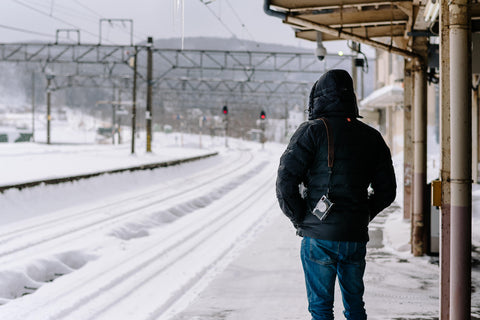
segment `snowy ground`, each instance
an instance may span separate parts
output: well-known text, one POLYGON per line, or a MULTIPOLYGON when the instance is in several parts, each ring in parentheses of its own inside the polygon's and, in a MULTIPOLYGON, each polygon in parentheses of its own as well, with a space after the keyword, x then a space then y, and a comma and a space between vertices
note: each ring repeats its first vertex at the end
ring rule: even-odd
MULTIPOLYGON (((41 186, 21 191, 8 190, 0 196, 0 319, 10 320, 77 319, 172 319, 177 320, 230 319, 307 319, 306 297, 299 257, 299 239, 280 212, 275 198, 274 183, 278 160, 285 146, 267 143, 263 150, 259 144, 231 139, 226 150, 223 139, 204 137, 203 148, 199 149, 199 137, 173 134, 155 136, 154 156, 138 151, 136 156, 129 155, 129 145, 116 146, 73 145, 0 144, 0 184, 20 182, 40 177, 51 177, 59 172, 79 174, 89 170, 152 162, 219 151, 218 156, 193 163, 147 171, 109 175, 60 185, 41 186)), ((409 251, 409 224, 403 220, 399 206, 393 206, 372 222, 366 276, 366 302, 370 320, 435 319, 438 315, 438 266, 427 257, 413 258, 409 251)), ((475 290, 472 300, 474 316, 480 319, 480 287, 478 222, 476 218, 474 230, 477 263, 472 276, 475 290)), ((474 191, 474 216, 480 203, 480 191, 474 191)), ((336 297, 336 316, 341 319, 341 297, 336 297)), ((141 138, 137 145, 144 147, 141 138)))

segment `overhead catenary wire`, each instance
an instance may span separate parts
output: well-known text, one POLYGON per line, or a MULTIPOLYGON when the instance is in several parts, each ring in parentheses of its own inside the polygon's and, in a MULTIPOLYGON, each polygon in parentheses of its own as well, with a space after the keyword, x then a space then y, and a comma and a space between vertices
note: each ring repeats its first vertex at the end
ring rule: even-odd
POLYGON ((239 38, 237 36, 225 23, 221 17, 215 13, 211 7, 208 4, 212 2, 213 1, 208 1, 200 0, 210 12, 211 14, 215 16, 215 17, 230 34, 236 39, 246 48, 248 48, 247 47, 244 41, 243 41, 239 38))
POLYGON ((242 27, 247 33, 251 39, 253 41, 258 44, 253 35, 246 26, 240 16, 235 9, 231 4, 229 0, 225 0, 227 4, 230 8, 237 19, 240 23, 242 27))
POLYGON ((95 15, 98 18, 104 18, 103 16, 89 7, 82 3, 78 0, 71 0, 81 7, 95 15))
MULTIPOLYGON (((79 30, 97 38, 99 35, 95 33, 89 31, 65 20, 65 19, 60 18, 56 15, 53 15, 51 12, 45 11, 34 6, 34 5, 23 0, 11 0, 14 2, 36 12, 46 16, 50 18, 75 28, 79 30)), ((59 6, 64 11, 66 10, 68 15, 72 16, 72 12, 76 12, 73 10, 69 7, 59 6)), ((86 15, 77 12, 76 10, 78 17, 86 18, 86 15)), ((97 17, 93 18, 91 15, 89 20, 93 21, 98 22, 97 17)), ((106 41, 112 44, 114 42, 107 39, 106 41)), ((138 39, 143 39, 138 36, 134 35, 138 39)), ((123 33, 128 31, 121 30, 123 33)), ((45 7, 44 3, 42 7, 45 7)), ((97 13, 95 14, 101 16, 97 13)), ((55 6, 58 6, 56 3, 55 6)), ((42 4, 39 5, 42 6, 42 4)))
POLYGON ((75 28, 96 37, 99 36, 89 31, 79 27, 65 20, 49 14, 50 13, 41 10, 30 5, 19 0, 12 0, 12 1, 30 9, 43 15, 45 15, 53 19, 75 28))
POLYGON ((35 35, 43 36, 48 37, 53 37, 53 35, 51 34, 42 33, 37 31, 29 30, 21 28, 9 26, 1 24, 0 23, 0 28, 16 31, 30 34, 35 35))
POLYGON ((49 4, 44 1, 34 0, 23 0, 21 1, 37 9, 41 9, 45 10, 45 15, 46 13, 49 17, 60 14, 63 16, 67 16, 75 18, 81 18, 82 20, 86 20, 94 22, 99 20, 97 17, 91 15, 91 13, 87 13, 76 10, 73 8, 57 2, 49 4))
MULTIPOLYGON (((107 19, 106 17, 98 12, 87 6, 78 0, 70 0, 72 1, 79 6, 94 15, 95 15, 95 21, 98 22, 100 18, 101 19, 107 19)), ((146 36, 147 35, 141 35, 137 33, 134 30, 133 35, 134 37, 139 40, 145 40, 146 36)), ((123 28, 119 30, 123 33, 129 34, 129 31, 125 30, 125 28, 123 28)), ((111 25, 113 25, 112 22, 111 25)))

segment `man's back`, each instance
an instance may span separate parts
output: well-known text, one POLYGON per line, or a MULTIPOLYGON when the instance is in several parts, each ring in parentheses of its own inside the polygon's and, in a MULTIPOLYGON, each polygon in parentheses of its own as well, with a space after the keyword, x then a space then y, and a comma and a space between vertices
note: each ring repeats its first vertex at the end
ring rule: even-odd
POLYGON ((358 120, 359 114, 351 77, 345 70, 331 70, 326 73, 313 85, 309 99, 309 120, 301 125, 293 135, 287 148, 281 157, 277 177, 276 192, 280 207, 286 216, 290 219, 297 230, 297 234, 303 237, 301 251, 301 256, 309 302, 309 310, 314 319, 333 319, 333 307, 335 279, 338 278, 343 298, 346 319, 367 320, 363 299, 364 288, 363 279, 365 267, 366 244, 368 240, 368 223, 382 210, 394 201, 396 192, 396 182, 390 152, 379 132, 358 120), (298 190, 303 183, 304 190, 298 190))
MULTIPOLYGON (((390 204, 395 197, 395 191, 392 187, 395 183, 390 153, 379 132, 358 120, 346 117, 326 117, 333 140, 334 159, 332 173, 330 179, 327 161, 328 156, 328 144, 325 126, 321 120, 314 120, 307 122, 304 134, 291 148, 295 148, 299 145, 310 152, 302 159, 311 162, 303 182, 307 190, 305 199, 307 212, 304 219, 298 226, 299 234, 321 239, 349 241, 368 241, 368 223, 379 211, 390 204), (329 198, 334 204, 327 219, 321 221, 313 215, 308 213, 312 211, 318 200, 329 191, 329 198), (376 191, 375 196, 368 194, 369 185, 376 191)), ((285 166, 295 166, 296 160, 286 160, 285 166)))
POLYGON ((277 179, 277 196, 281 209, 292 221, 300 235, 326 240, 349 241, 368 241, 368 223, 382 210, 394 201, 396 193, 396 182, 390 152, 381 135, 378 131, 357 119, 361 118, 359 114, 351 78, 345 70, 331 70, 322 76, 314 85, 310 94, 309 105, 309 120, 301 125, 294 134, 280 161, 277 179), (334 204, 327 219, 321 221, 311 213, 318 202, 326 194, 334 204), (328 149, 327 130, 321 118, 326 119, 333 142, 334 163, 330 175, 327 160, 328 149), (303 183, 307 191, 302 197, 298 192, 298 185, 303 183))

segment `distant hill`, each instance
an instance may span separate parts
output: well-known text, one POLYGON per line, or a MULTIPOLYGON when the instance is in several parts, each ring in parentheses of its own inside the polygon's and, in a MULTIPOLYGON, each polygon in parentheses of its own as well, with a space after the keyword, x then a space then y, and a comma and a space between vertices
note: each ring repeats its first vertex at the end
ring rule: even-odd
MULTIPOLYGON (((184 39, 184 49, 207 50, 220 50, 243 51, 279 52, 302 52, 309 53, 313 50, 292 46, 288 46, 279 44, 263 43, 258 43, 253 41, 235 38, 204 37, 188 37, 184 39)), ((182 38, 169 38, 167 39, 154 39, 154 48, 177 49, 181 49, 182 45, 182 38)))

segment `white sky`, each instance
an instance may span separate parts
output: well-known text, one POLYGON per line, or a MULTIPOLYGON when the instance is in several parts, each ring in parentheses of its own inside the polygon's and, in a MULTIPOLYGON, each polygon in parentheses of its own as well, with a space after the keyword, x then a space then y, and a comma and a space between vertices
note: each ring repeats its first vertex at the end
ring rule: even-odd
MULTIPOLYGON (((184 2, 183 30, 185 37, 194 36, 209 36, 230 37, 235 36, 243 39, 305 47, 313 47, 313 43, 295 38, 292 28, 282 23, 281 19, 266 15, 263 11, 263 0, 202 0, 211 4, 206 5, 200 0, 136 0, 132 1, 118 0, 1 0, 0 5, 0 42, 13 42, 37 40, 54 41, 56 29, 81 29, 81 42, 86 43, 97 43, 99 39, 99 18, 122 19, 134 19, 134 42, 143 41, 149 36, 156 38, 182 37, 182 3, 184 2), (30 33, 15 31, 8 28, 17 28, 36 32, 30 33), (175 10, 178 4, 180 10, 175 10)), ((129 26, 119 23, 111 27, 103 23, 103 37, 109 36, 103 42, 128 44, 130 40, 129 33, 129 26)), ((72 34, 71 38, 76 39, 76 35, 72 34)))

